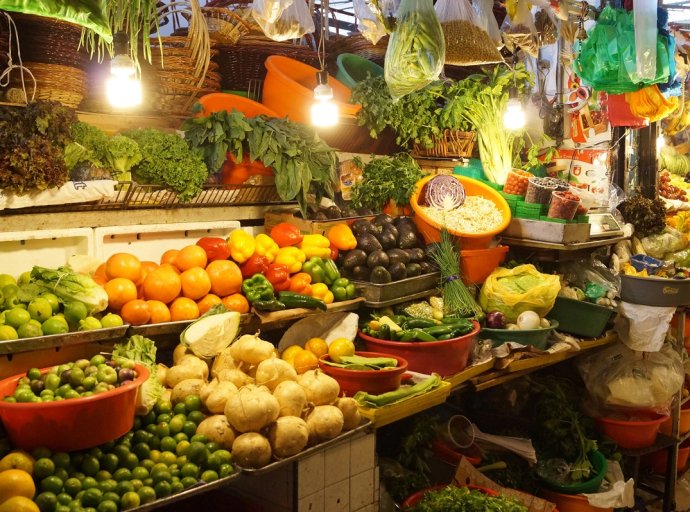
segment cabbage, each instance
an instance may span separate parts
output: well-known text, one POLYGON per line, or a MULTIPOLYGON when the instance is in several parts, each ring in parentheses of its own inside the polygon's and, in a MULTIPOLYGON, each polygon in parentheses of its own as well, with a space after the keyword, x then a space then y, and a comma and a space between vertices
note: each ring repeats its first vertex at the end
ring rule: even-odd
POLYGON ((180 337, 181 342, 188 347, 197 357, 210 359, 217 356, 235 340, 239 331, 240 319, 240 313, 233 311, 228 311, 222 304, 213 307, 203 316, 188 326, 182 333, 180 337))
POLYGON ((137 400, 136 413, 141 415, 146 414, 151 411, 158 400, 162 395, 164 389, 158 379, 157 375, 156 354, 157 350, 155 344, 152 340, 139 335, 132 335, 125 343, 121 343, 114 345, 112 353, 114 357, 123 357, 134 361, 146 367, 149 371, 149 377, 142 385, 138 391, 137 396, 137 400))
POLYGON ((44 291, 48 291, 54 294, 64 303, 78 301, 85 305, 89 315, 105 310, 108 305, 108 296, 104 289, 89 276, 76 273, 70 268, 65 266, 54 269, 34 266, 31 272, 30 285, 38 286, 44 291))
POLYGON ((444 175, 437 175, 429 180, 425 185, 422 191, 423 203, 427 206, 446 211, 458 208, 465 202, 466 193, 464 187, 459 180, 452 176, 444 175))

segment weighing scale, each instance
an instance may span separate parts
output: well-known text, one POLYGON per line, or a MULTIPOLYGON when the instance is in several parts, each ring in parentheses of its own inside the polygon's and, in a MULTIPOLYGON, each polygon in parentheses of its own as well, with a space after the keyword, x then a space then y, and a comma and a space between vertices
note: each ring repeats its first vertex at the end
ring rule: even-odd
POLYGON ((618 222, 611 213, 606 211, 604 212, 592 212, 587 214, 589 218, 589 222, 591 226, 590 231, 590 238, 605 238, 622 236, 623 232, 622 228, 618 222))

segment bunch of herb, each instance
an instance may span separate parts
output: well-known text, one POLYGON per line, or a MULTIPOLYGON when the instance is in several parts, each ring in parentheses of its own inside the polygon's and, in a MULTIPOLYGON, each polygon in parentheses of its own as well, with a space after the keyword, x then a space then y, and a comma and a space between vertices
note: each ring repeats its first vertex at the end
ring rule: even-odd
POLYGON ((426 493, 422 499, 413 510, 419 512, 528 512, 528 507, 513 498, 505 496, 491 496, 481 491, 453 485, 450 485, 442 489, 426 493))
POLYGON ((618 208, 622 215, 626 223, 630 223, 634 225, 636 234, 641 237, 657 234, 662 232, 666 225, 665 208, 663 201, 659 198, 652 199, 646 198, 638 194, 622 202, 618 208))
POLYGON ((352 203, 355 208, 366 207, 379 212, 391 199, 399 206, 408 205, 417 183, 425 174, 414 159, 408 153, 401 153, 393 156, 373 157, 365 164, 358 158, 354 159, 355 164, 363 170, 362 180, 355 183, 351 189, 352 197, 352 203))

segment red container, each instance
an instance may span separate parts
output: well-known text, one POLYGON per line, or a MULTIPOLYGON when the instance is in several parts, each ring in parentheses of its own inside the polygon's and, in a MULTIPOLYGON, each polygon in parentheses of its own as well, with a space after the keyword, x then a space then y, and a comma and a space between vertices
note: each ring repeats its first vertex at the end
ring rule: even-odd
POLYGON ((560 493, 550 490, 542 489, 539 494, 545 499, 555 504, 558 508, 558 512, 613 512, 613 508, 603 508, 591 506, 585 496, 581 495, 573 495, 560 493))
POLYGON ((482 458, 482 454, 481 450, 477 444, 473 444, 466 448, 457 448, 444 440, 439 438, 432 442, 431 448, 434 454, 441 460, 452 465, 457 465, 463 457, 471 464, 474 466, 478 466, 481 462, 482 458))
MULTIPOLYGON (((680 413, 679 429, 678 434, 682 436, 690 432, 690 402, 687 402, 682 405, 680 413)), ((672 421, 670 416, 665 422, 661 424, 660 428, 660 432, 666 435, 672 435, 672 421)))
MULTIPOLYGON (((86 397, 50 402, 28 403, 10 403, 0 400, 0 418, 13 445, 26 450, 43 447, 56 451, 71 451, 90 448, 115 439, 127 433, 133 426, 138 389, 149 376, 147 368, 141 365, 136 365, 137 378, 112 390, 86 397)), ((0 381, 0 398, 12 395, 20 378, 26 375, 21 374, 0 381)), ((50 368, 44 368, 41 373, 46 373, 50 368)))
POLYGON ((576 215, 580 202, 579 197, 562 192, 553 192, 551 201, 548 212, 548 217, 568 220, 572 220, 576 215), (573 199, 572 197, 577 197, 577 199, 573 199))
MULTIPOLYGON (((663 449, 644 456, 642 460, 643 465, 652 469, 652 471, 658 474, 666 474, 668 459, 668 450, 663 449)), ((690 453, 690 441, 685 441, 678 448, 677 466, 677 471, 682 471, 687 464, 690 453)))
POLYGON ((231 112, 234 110, 241 112, 248 118, 264 115, 270 117, 279 117, 276 113, 264 105, 248 98, 232 94, 224 93, 212 93, 203 96, 198 100, 204 109, 201 115, 207 116, 212 113, 224 110, 231 112))
MULTIPOLYGON (((371 394, 379 394, 395 390, 399 387, 403 374, 408 368, 408 363, 404 358, 397 356, 393 357, 398 360, 398 364, 395 368, 378 370, 353 370, 331 366, 323 361, 330 361, 329 355, 323 355, 319 361, 319 367, 323 372, 337 380, 341 391, 346 396, 352 396, 358 391, 364 391, 371 394)), ((354 354, 364 357, 392 357, 388 354, 382 353, 358 351, 354 354)))
POLYGON ((473 320, 474 329, 468 334, 447 340, 424 342, 405 342, 384 340, 372 337, 359 331, 358 336, 366 342, 367 349, 382 353, 405 358, 408 362, 410 370, 426 374, 437 373, 442 376, 450 376, 462 371, 466 366, 471 353, 474 341, 480 329, 480 324, 473 320))
POLYGON ((605 417, 594 418, 601 432, 615 441, 619 447, 626 449, 633 449, 644 448, 653 445, 655 441, 661 425, 668 417, 667 415, 652 414, 644 415, 641 414, 637 416, 648 418, 640 420, 624 420, 605 417))
MULTIPOLYGON (((449 485, 436 485, 419 491, 406 498, 402 505, 402 509, 405 510, 413 509, 423 498, 427 493, 440 490, 445 488, 449 485)), ((489 496, 496 497, 500 495, 499 493, 491 489, 481 487, 472 485, 466 486, 472 490, 478 490, 489 496)))
POLYGON ((509 249, 509 246, 499 246, 487 249, 465 250, 461 250, 461 265, 463 281, 467 284, 476 284, 483 283, 486 279, 493 271, 497 267, 503 262, 509 249))

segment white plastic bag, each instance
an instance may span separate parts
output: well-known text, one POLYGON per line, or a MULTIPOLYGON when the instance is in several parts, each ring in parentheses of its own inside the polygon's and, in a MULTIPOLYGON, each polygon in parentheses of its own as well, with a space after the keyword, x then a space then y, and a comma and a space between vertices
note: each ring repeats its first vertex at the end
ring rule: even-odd
POLYGON ((359 33, 372 44, 376 45, 380 39, 389 33, 389 31, 386 25, 386 20, 388 16, 392 16, 395 9, 392 2, 386 2, 389 6, 387 7, 383 6, 383 2, 375 2, 372 0, 354 0, 354 13, 357 20, 359 33))
POLYGON ((654 80, 656 74, 657 62, 657 4, 654 2, 637 2, 633 10, 635 42, 635 50, 636 60, 635 73, 632 74, 633 81, 638 82, 654 80))
POLYGON ((538 57, 538 44, 536 36, 536 29, 532 15, 526 1, 518 1, 515 9, 515 13, 513 17, 506 16, 503 25, 503 38, 505 43, 509 50, 514 51, 517 46, 532 57, 538 57))
POLYGON ((475 65, 502 62, 502 58, 489 34, 481 26, 477 14, 467 0, 439 0, 434 7, 444 35, 446 48, 445 60, 446 64, 457 65, 475 65))
POLYGON ((315 31, 315 26, 308 6, 305 0, 282 0, 290 3, 290 5, 284 8, 278 18, 272 22, 265 21, 264 23, 254 16, 266 36, 275 41, 284 41, 290 39, 297 39, 315 31))
POLYGON ((262 26, 268 23, 273 23, 279 18, 283 11, 293 3, 293 0, 254 0, 252 4, 251 13, 259 25, 262 26))
POLYGON ((477 14, 477 18, 478 26, 488 33, 490 38, 494 43, 498 50, 504 46, 501 35, 500 29, 493 11, 494 0, 474 0, 473 6, 477 14))
POLYGON ((675 307, 661 307, 631 304, 626 302, 620 302, 618 309, 618 314, 614 323, 614 327, 621 341, 630 349, 639 351, 654 352, 660 350, 664 342, 671 320, 676 309, 675 307))

